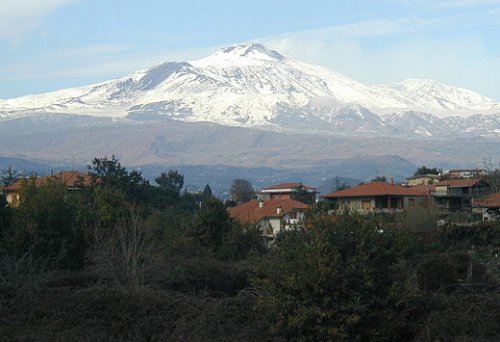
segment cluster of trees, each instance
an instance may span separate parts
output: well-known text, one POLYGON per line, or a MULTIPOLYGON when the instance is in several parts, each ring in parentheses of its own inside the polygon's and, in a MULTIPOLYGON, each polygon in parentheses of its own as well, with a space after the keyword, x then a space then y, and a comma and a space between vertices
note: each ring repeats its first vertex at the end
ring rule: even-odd
POLYGON ((430 174, 434 175, 438 175, 442 173, 442 170, 435 167, 431 168, 429 168, 424 165, 422 166, 417 168, 417 169, 414 174, 414 176, 426 175, 430 174))
MULTIPOLYGON (((0 325, 0 335, 9 340, 90 340, 154 341, 173 340, 200 341, 418 341, 427 342, 464 340, 485 341, 498 339, 500 315, 499 266, 500 224, 490 223, 472 227, 446 226, 425 234, 412 234, 412 226, 424 224, 414 221, 411 215, 396 217, 344 214, 333 220, 325 217, 319 208, 310 211, 308 229, 295 229, 281 233, 271 248, 266 247, 259 230, 231 221, 225 204, 213 196, 209 187, 196 194, 182 192, 184 177, 174 170, 161 174, 153 187, 138 171, 128 171, 114 158, 97 158, 91 166, 92 186, 69 192, 56 181, 38 187, 30 180, 23 185, 20 207, 10 208, 0 196, 0 317, 10 324, 0 325)), ((240 183, 241 195, 252 188, 240 183)), ((245 196, 234 196, 235 202, 245 201, 245 196)))

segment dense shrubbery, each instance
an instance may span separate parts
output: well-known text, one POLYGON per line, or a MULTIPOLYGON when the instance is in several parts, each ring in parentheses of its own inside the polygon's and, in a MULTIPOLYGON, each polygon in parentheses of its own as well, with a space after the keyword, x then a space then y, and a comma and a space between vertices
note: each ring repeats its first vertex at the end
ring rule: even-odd
POLYGON ((206 191, 199 194, 181 193, 183 176, 173 171, 158 177, 159 187, 152 186, 136 171, 128 172, 115 158, 94 160, 92 187, 69 193, 55 181, 39 187, 28 181, 23 188, 21 205, 17 208, 6 207, 5 198, 0 198, 0 340, 75 341, 173 341, 320 341, 455 341, 459 336, 464 341, 492 341, 499 336, 500 294, 498 290, 500 234, 500 224, 494 223, 465 226, 449 225, 436 232, 432 211, 413 211, 399 217, 343 215, 334 221, 322 219, 322 206, 312 213, 310 229, 282 233, 271 248, 266 248, 257 229, 243 226, 231 220, 223 203, 206 191))

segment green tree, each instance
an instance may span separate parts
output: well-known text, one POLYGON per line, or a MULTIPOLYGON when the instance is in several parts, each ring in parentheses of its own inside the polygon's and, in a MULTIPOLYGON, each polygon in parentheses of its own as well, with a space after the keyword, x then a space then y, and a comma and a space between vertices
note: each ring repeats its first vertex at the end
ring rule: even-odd
POLYGON ((346 215, 341 217, 335 223, 319 220, 310 231, 306 232, 300 230, 285 232, 268 255, 257 268, 252 283, 258 291, 258 302, 261 309, 267 314, 275 332, 290 340, 306 341, 398 341, 404 332, 402 328, 405 322, 409 300, 413 292, 413 285, 410 276, 401 263, 404 259, 406 248, 400 233, 388 228, 382 229, 378 223, 373 223, 361 218, 346 215))
POLYGON ((0 183, 6 186, 10 185, 14 180, 16 180, 18 173, 15 169, 12 168, 12 166, 10 166, 5 170, 3 171, 1 176, 0 179, 0 183))
POLYGON ((91 166, 88 167, 94 186, 107 186, 119 189, 125 193, 129 199, 135 202, 138 202, 145 199, 149 186, 149 182, 143 178, 141 172, 134 170, 129 172, 121 164, 115 156, 111 156, 111 160, 106 157, 94 159, 91 166))
POLYGON ((0 252, 4 248, 7 242, 6 235, 8 230, 10 230, 11 226, 12 211, 8 204, 4 193, 0 193, 0 252))
POLYGON ((156 183, 158 184, 160 188, 163 188, 170 189, 179 193, 183 187, 184 183, 184 177, 182 174, 175 170, 169 170, 168 173, 161 173, 160 176, 155 179, 156 183))
POLYGON ((387 182, 387 178, 384 176, 376 176, 375 178, 371 179, 371 182, 387 182))
POLYGON ((213 194, 210 186, 208 185, 210 184, 206 184, 202 193, 202 199, 205 200, 209 199, 213 197, 213 194))
POLYGON ((424 165, 422 167, 418 167, 414 174, 414 176, 425 175, 429 174, 438 175, 441 173, 441 169, 435 168, 437 167, 431 168, 429 168, 424 165))
POLYGON ((245 179, 234 179, 231 185, 230 189, 230 193, 231 199, 240 204, 250 201, 253 197, 254 193, 253 187, 249 181, 245 179))
POLYGON ((17 238, 18 250, 22 253, 29 251, 36 260, 44 260, 57 267, 67 269, 78 269, 83 267, 86 246, 82 227, 76 224, 76 209, 68 199, 66 188, 64 184, 56 180, 51 180, 42 186, 37 186, 34 178, 24 181, 20 193, 21 200, 15 216, 15 223, 17 227, 17 238))
POLYGON ((227 233, 232 229, 233 224, 223 202, 215 198, 210 199, 202 202, 201 206, 194 219, 192 226, 192 234, 200 244, 210 249, 215 252, 223 247, 227 233))

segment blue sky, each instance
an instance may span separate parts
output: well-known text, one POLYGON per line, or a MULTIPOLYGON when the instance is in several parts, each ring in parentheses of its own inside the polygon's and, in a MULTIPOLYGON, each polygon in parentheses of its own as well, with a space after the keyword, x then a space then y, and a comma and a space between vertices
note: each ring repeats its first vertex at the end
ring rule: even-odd
POLYGON ((265 0, 242 1, 234 0, 206 1, 55 0, 0 0, 0 99, 94 83, 122 76, 135 70, 168 60, 193 60, 209 54, 223 46, 248 42, 259 42, 288 56, 307 62, 322 65, 363 82, 374 83, 396 82, 410 77, 435 79, 445 83, 470 89, 500 101, 500 0, 407 0, 323 1, 265 0))

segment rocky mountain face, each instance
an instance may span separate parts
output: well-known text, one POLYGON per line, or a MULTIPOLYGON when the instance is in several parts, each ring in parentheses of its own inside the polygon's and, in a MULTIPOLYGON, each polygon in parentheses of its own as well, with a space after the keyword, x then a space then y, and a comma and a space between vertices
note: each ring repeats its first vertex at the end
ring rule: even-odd
POLYGON ((352 135, 415 138, 444 138, 460 136, 500 136, 500 103, 469 90, 448 86, 432 80, 407 79, 400 83, 384 85, 367 85, 335 72, 288 58, 259 44, 251 44, 223 48, 206 58, 189 62, 168 62, 138 71, 118 79, 88 86, 4 100, 0 100, 0 121, 44 114, 43 118, 52 118, 64 114, 145 122, 166 119, 188 122, 210 122, 228 126, 236 126, 250 128, 262 128, 273 131, 293 131, 352 135))

